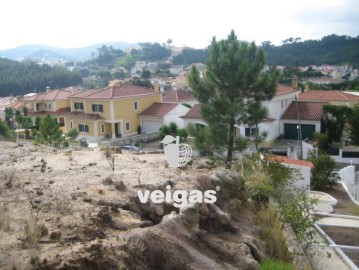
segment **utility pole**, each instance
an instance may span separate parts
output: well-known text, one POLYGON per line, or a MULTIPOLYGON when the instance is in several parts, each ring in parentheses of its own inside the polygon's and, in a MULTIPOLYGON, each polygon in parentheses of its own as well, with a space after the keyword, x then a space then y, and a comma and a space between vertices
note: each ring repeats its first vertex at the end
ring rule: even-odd
POLYGON ((302 139, 302 135, 301 124, 299 110, 298 105, 297 94, 295 97, 296 111, 297 111, 298 125, 298 142, 300 149, 300 154, 299 159, 302 159, 302 142, 301 144, 302 139))

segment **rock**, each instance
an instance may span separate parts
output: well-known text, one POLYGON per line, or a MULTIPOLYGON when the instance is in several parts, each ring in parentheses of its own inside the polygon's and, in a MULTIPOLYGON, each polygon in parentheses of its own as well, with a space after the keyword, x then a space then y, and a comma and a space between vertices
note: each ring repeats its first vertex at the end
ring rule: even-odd
POLYGON ((44 194, 41 190, 37 190, 36 193, 38 196, 42 196, 44 194))
POLYGON ((258 248, 254 243, 249 243, 251 242, 245 244, 250 248, 250 250, 252 255, 255 260, 259 262, 259 263, 265 259, 265 256, 258 248))
POLYGON ((208 169, 210 170, 214 168, 215 166, 215 164, 213 160, 207 159, 197 159, 195 165, 196 163, 196 169, 208 169))
POLYGON ((92 198, 88 197, 83 198, 83 201, 89 203, 93 202, 92 201, 92 198))
POLYGON ((124 183, 122 182, 124 181, 117 181, 113 183, 113 184, 117 190, 122 191, 126 191, 126 187, 124 183))
POLYGON ((139 225, 140 228, 143 228, 153 226, 153 222, 149 220, 144 220, 146 221, 142 221, 139 225))
POLYGON ((52 184, 56 181, 51 180, 50 179, 49 184, 52 184))
POLYGON ((217 206, 214 204, 208 204, 209 212, 209 216, 219 221, 221 225, 227 225, 230 221, 231 219, 229 214, 223 211, 217 206))
POLYGON ((188 204, 185 206, 180 208, 180 212, 179 214, 183 223, 185 226, 193 231, 197 231, 199 227, 199 205, 197 204, 188 204))
POLYGON ((51 231, 49 238, 52 240, 58 240, 60 239, 62 234, 61 231, 53 231, 52 233, 51 231))
POLYGON ((114 221, 112 217, 108 212, 102 210, 98 213, 97 217, 104 223, 108 225, 113 229, 118 230, 125 230, 128 229, 124 227, 119 225, 118 223, 114 221))
POLYGON ((113 183, 113 181, 111 177, 107 177, 101 181, 104 183, 102 184, 107 185, 112 185, 113 183))

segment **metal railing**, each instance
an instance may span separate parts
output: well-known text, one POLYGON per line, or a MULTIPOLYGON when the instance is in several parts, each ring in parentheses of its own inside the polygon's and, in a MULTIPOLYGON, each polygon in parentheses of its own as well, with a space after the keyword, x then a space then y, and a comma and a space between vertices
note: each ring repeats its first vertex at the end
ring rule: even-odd
POLYGON ((110 139, 109 145, 112 147, 114 146, 129 145, 135 144, 141 142, 143 142, 144 143, 153 141, 159 138, 159 132, 154 132, 152 133, 136 135, 128 137, 115 139, 110 139))

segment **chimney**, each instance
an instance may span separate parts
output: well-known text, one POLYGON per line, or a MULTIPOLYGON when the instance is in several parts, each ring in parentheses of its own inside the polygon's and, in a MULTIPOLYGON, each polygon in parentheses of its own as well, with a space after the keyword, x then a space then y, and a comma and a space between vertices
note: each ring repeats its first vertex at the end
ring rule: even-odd
POLYGON ((160 91, 160 88, 159 81, 157 80, 155 80, 153 84, 154 88, 154 91, 157 95, 160 91))
POLYGON ((298 76, 297 75, 293 75, 292 80, 292 88, 297 90, 298 88, 298 76))
POLYGON ((46 92, 49 92, 50 91, 50 87, 48 85, 46 88, 46 92))

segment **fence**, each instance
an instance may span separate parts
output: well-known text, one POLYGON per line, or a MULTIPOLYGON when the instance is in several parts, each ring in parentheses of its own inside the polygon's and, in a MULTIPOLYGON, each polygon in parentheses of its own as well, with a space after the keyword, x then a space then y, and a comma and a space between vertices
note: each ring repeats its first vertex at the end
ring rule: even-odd
POLYGON ((359 183, 359 179, 358 172, 355 172, 355 167, 353 166, 348 166, 338 171, 341 179, 345 185, 345 188, 352 200, 357 201, 359 201, 359 186, 358 188, 359 183))
POLYGON ((124 138, 114 139, 110 139, 109 144, 112 148, 114 146, 131 145, 139 142, 143 142, 144 143, 153 141, 159 138, 159 132, 153 132, 155 133, 142 134, 124 138))
POLYGON ((324 245, 317 244, 319 245, 313 245, 311 249, 316 255, 309 258, 309 260, 314 270, 315 269, 336 270, 340 269, 341 270, 349 269, 350 270, 358 270, 359 264, 359 247, 354 246, 334 245, 336 244, 324 245))

